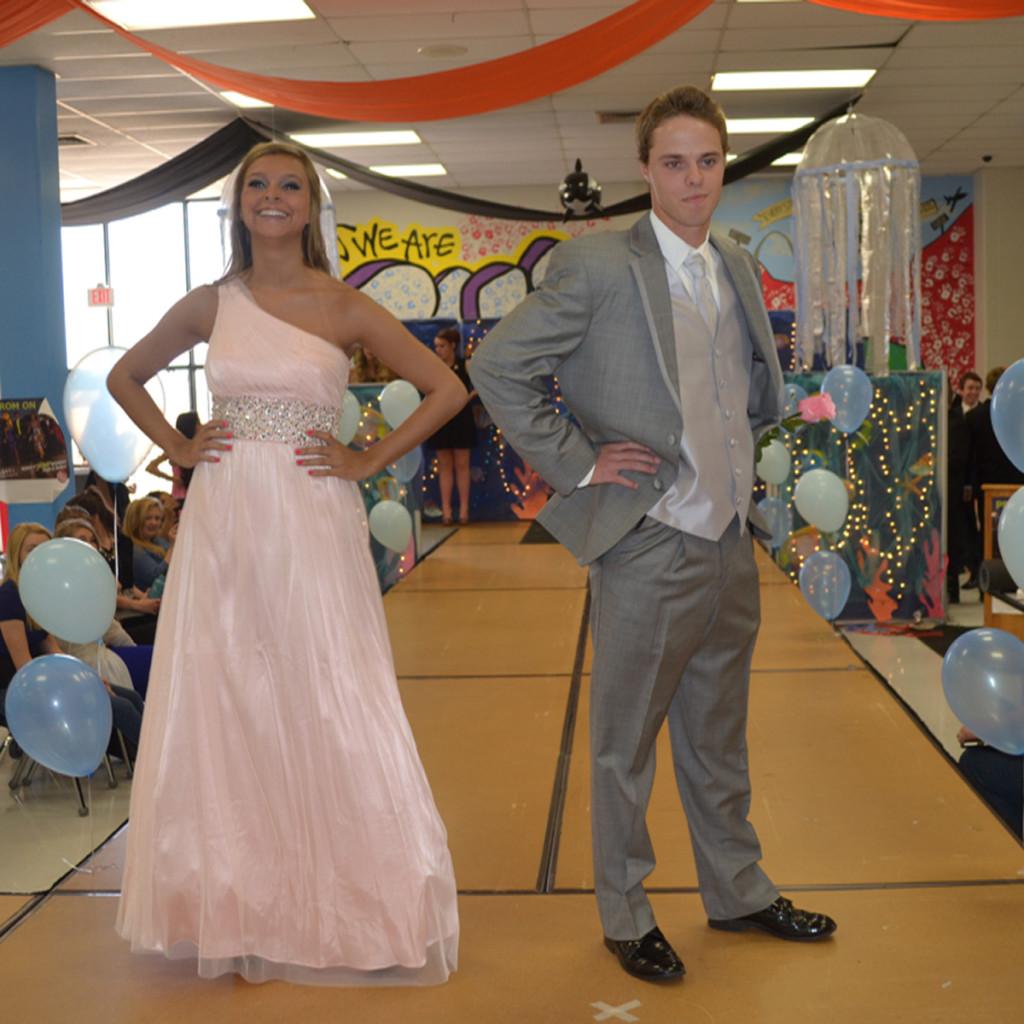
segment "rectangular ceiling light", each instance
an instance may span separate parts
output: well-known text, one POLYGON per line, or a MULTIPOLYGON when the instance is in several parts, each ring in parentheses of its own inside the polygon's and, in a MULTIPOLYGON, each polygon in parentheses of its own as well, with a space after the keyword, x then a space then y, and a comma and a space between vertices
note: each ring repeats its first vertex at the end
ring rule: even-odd
POLYGON ((836 70, 746 72, 723 72, 714 74, 712 82, 712 91, 744 91, 860 88, 867 84, 876 73, 876 69, 840 69, 836 70))
POLYGON ((797 166, 801 162, 804 153, 799 151, 786 154, 772 162, 771 166, 778 167, 797 166))
POLYGON ((324 169, 326 174, 338 180, 347 180, 348 176, 332 167, 328 167, 324 169))
POLYGON ((300 144, 322 149, 419 144, 422 141, 416 132, 411 130, 384 130, 386 131, 324 132, 304 132, 290 133, 290 137, 300 144))
POLYGON ((812 122, 813 117, 778 117, 774 118, 751 118, 727 119, 727 127, 730 135, 751 134, 778 134, 794 131, 812 122))
POLYGON ((231 90, 220 93, 221 97, 236 106, 244 108, 261 108, 272 107, 271 103, 231 90))
POLYGON ((303 0, 245 0, 244 4, 235 0, 176 0, 172 3, 153 2, 153 0, 91 0, 90 6, 100 14, 129 30, 150 30, 228 24, 287 21, 312 19, 316 16, 303 0))
POLYGON ((448 173, 441 163, 427 163, 425 164, 395 165, 381 165, 371 166, 369 170, 391 177, 413 177, 442 176, 448 173))

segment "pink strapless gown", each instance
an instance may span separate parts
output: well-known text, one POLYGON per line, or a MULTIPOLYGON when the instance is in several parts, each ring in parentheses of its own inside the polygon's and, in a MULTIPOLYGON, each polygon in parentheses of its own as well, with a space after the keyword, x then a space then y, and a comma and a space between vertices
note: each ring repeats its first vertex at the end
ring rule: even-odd
MULTIPOLYGON (((447 841, 401 704, 360 492, 355 483, 311 476, 296 464, 295 442, 236 438, 220 463, 200 463, 193 476, 162 604, 131 804, 127 856, 116 928, 134 950, 197 957, 202 977, 234 971, 253 981, 277 978, 316 984, 429 984, 443 981, 456 966, 458 933, 456 891, 447 841)), ((294 420, 298 402, 338 409, 347 382, 348 360, 333 345, 266 314, 240 282, 223 285, 205 367, 211 393, 260 410, 272 399, 288 400, 265 424, 279 436, 294 420)))

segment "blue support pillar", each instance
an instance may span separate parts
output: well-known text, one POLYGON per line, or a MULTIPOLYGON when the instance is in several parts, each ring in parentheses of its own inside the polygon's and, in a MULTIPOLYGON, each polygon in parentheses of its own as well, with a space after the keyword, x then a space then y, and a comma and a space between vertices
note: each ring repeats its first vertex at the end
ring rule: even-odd
MULTIPOLYGON (((0 67, 0 276, 5 300, 0 318, 0 395, 4 398, 46 397, 68 438, 62 410, 62 395, 66 372, 66 357, 61 254, 59 180, 55 76, 40 67, 0 67)), ((51 527, 56 511, 66 496, 66 491, 53 504, 16 504, 9 507, 10 526, 33 519, 51 527)))

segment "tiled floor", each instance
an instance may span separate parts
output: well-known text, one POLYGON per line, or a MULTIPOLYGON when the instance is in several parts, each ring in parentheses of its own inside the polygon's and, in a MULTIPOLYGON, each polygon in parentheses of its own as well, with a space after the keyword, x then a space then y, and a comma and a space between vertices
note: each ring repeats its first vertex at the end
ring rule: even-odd
MULTIPOLYGON (((708 930, 698 895, 686 825, 673 784, 669 747, 663 738, 649 820, 660 863, 651 879, 657 919, 689 965, 685 983, 663 989, 629 979, 603 948, 590 885, 586 719, 588 678, 579 646, 586 578, 559 548, 517 544, 525 524, 461 529, 385 598, 405 706, 448 833, 461 891, 461 967, 448 984, 434 989, 328 989, 196 979, 191 963, 131 954, 111 930, 125 847, 123 831, 5 934, 0 947, 0 1019, 29 1024, 118 1024, 122 1022, 332 1020, 558 1024, 625 1020, 648 1024, 711 1021, 787 1024, 796 1019, 846 1024, 1021 1021, 1017 932, 1024 907, 1024 853, 882 682, 865 668, 851 645, 809 611, 792 586, 767 564, 761 567, 765 620, 752 677, 750 736, 754 805, 768 871, 802 903, 832 913, 841 923, 835 941, 810 947, 708 930), (565 769, 564 804, 554 800, 560 768, 565 769)), ((22 897, 0 897, 0 928, 26 905, 22 897)), ((901 655, 908 680, 917 673, 917 650, 901 655)))

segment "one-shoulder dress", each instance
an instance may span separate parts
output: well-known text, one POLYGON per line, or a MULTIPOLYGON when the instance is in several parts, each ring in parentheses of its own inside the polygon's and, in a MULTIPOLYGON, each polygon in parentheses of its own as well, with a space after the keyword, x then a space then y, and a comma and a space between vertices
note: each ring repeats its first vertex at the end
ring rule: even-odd
POLYGON ((134 950, 197 958, 202 977, 234 972, 254 982, 276 978, 311 984, 429 984, 443 982, 456 965, 458 937, 456 890, 446 836, 401 705, 377 577, 369 549, 366 513, 358 485, 332 477, 312 477, 297 464, 294 448, 309 445, 306 430, 336 428, 349 364, 338 347, 266 313, 238 280, 222 284, 205 366, 216 418, 227 420, 235 438, 219 463, 199 463, 193 475, 162 602, 130 810, 127 856, 116 927, 134 950))

